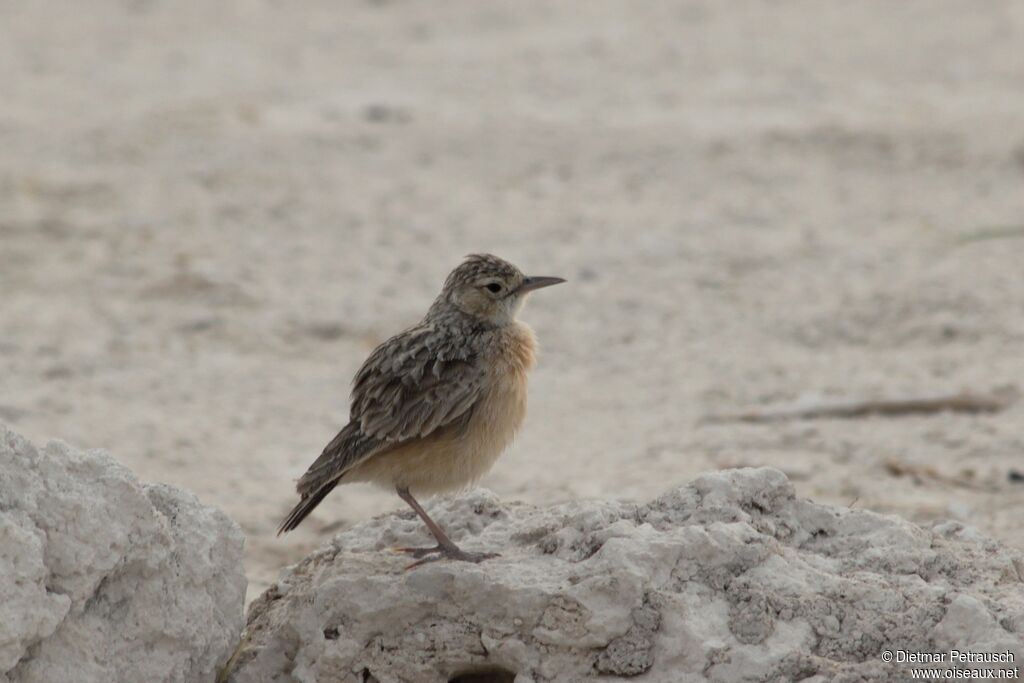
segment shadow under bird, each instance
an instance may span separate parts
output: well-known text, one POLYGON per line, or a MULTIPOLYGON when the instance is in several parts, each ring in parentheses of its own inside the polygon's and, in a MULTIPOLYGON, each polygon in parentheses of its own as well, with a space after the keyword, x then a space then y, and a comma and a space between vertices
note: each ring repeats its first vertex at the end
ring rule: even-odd
POLYGON ((369 482, 391 488, 417 513, 437 541, 436 547, 399 549, 418 559, 411 567, 440 559, 477 562, 497 555, 462 551, 429 516, 413 495, 428 495, 462 488, 483 477, 510 442, 525 417, 527 401, 527 374, 535 362, 536 339, 530 327, 515 319, 529 292, 565 281, 558 277, 526 276, 512 264, 488 253, 469 256, 449 274, 440 293, 421 322, 384 342, 372 352, 354 378, 349 421, 298 481, 297 490, 302 498, 282 523, 278 534, 294 529, 340 483, 369 482))

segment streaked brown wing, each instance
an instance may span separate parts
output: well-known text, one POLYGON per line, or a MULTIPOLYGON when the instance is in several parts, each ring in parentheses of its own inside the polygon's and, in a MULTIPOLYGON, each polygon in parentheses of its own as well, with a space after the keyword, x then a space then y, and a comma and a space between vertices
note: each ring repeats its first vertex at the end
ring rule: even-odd
POLYGON ((383 444, 378 440, 363 434, 357 423, 351 422, 342 429, 323 450, 321 454, 307 470, 297 483, 297 489, 300 494, 305 496, 318 489, 331 480, 335 480, 346 471, 380 449, 383 444))
POLYGON ((419 326, 389 340, 376 349, 357 374, 354 381, 350 419, 359 424, 364 434, 383 441, 394 442, 425 436, 465 415, 481 396, 485 375, 478 363, 478 358, 452 336, 446 336, 429 326, 419 326))

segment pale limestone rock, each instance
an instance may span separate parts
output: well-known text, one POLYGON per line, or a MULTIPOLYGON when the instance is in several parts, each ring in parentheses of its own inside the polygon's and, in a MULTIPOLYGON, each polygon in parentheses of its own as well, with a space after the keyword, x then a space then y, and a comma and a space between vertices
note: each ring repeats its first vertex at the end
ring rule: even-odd
POLYGON ((533 682, 631 679, 650 683, 690 681, 907 681, 909 664, 881 662, 882 650, 939 651, 953 647, 1010 649, 1019 663, 1024 655, 1024 589, 1020 556, 973 535, 956 522, 926 530, 896 517, 822 505, 796 498, 791 483, 776 469, 743 469, 705 475, 646 504, 586 500, 544 508, 503 502, 482 490, 431 504, 431 513, 466 549, 500 551, 503 556, 478 565, 442 562, 403 572, 409 560, 388 547, 431 543, 411 512, 382 516, 345 532, 282 574, 278 583, 252 605, 242 645, 231 669, 233 683, 338 681, 357 683, 476 681, 533 682))
POLYGON ((0 427, 0 680, 12 683, 175 682, 210 681, 234 648, 241 627, 246 583, 242 567, 243 536, 236 525, 216 509, 201 505, 193 495, 165 485, 145 485, 103 452, 78 450, 54 441, 40 451, 15 433, 0 427))

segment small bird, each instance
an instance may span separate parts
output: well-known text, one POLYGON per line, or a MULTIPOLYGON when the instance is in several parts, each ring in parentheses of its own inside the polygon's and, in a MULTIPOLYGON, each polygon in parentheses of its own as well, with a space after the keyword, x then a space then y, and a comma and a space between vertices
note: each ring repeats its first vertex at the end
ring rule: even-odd
POLYGON ((441 559, 479 562, 497 555, 493 554, 462 551, 428 515, 414 496, 460 489, 483 477, 510 442, 525 417, 527 401, 527 373, 535 363, 536 339, 531 328, 515 318, 530 292, 566 281, 559 277, 525 276, 515 265, 490 254, 472 254, 449 274, 441 291, 420 323, 385 341, 372 352, 354 378, 348 424, 336 435, 296 484, 301 499, 280 525, 278 534, 292 530, 340 483, 368 482, 394 489, 422 520, 438 543, 430 548, 400 548, 419 560, 409 568, 441 559))

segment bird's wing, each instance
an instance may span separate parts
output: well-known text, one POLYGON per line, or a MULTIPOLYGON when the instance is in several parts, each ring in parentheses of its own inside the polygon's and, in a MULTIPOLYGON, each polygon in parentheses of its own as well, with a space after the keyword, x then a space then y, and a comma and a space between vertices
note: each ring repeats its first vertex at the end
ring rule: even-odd
POLYGON ((297 483, 297 490, 305 498, 328 483, 335 481, 346 471, 380 449, 384 444, 362 433, 357 423, 351 422, 342 429, 323 450, 321 454, 306 471, 297 483))
POLYGON ((484 386, 485 373, 476 354, 456 337, 442 334, 429 325, 421 325, 390 339, 374 351, 357 374, 354 381, 350 419, 359 424, 362 432, 368 436, 387 442, 398 442, 427 435, 467 414, 480 397, 484 386))
POLYGON ((350 421, 327 446, 298 482, 297 488, 302 498, 281 525, 279 533, 294 529, 336 485, 342 475, 367 458, 403 441, 426 436, 467 416, 482 394, 485 378, 484 368, 479 365, 479 356, 466 345, 461 336, 441 334, 430 325, 419 325, 386 341, 371 354, 354 379, 350 421))
POLYGON ((431 326, 420 325, 383 342, 367 359, 354 379, 349 424, 338 433, 298 482, 297 490, 305 497, 338 479, 342 474, 372 455, 405 440, 425 436, 467 414, 481 394, 483 374, 476 364, 476 357, 455 337, 438 334, 431 326))

